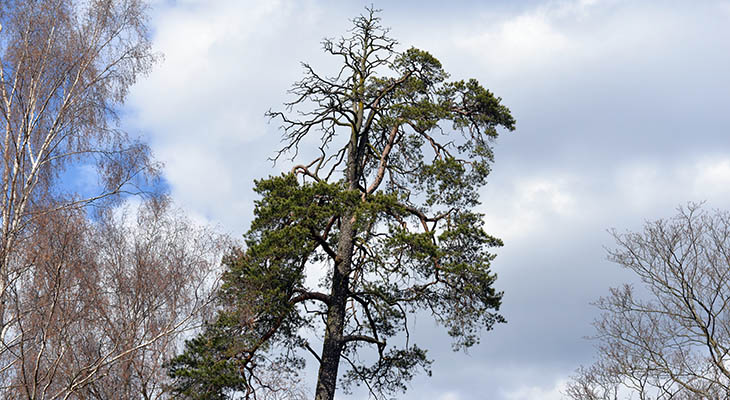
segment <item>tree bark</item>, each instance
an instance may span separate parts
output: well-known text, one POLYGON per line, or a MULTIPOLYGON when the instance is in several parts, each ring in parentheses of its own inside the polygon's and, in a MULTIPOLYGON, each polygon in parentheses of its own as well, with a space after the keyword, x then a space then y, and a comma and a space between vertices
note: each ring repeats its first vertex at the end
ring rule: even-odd
POLYGON ((334 269, 331 294, 332 301, 328 309, 325 336, 321 356, 315 400, 333 400, 336 388, 336 384, 342 348, 344 344, 343 337, 347 297, 349 288, 349 276, 351 267, 354 239, 354 215, 349 214, 342 218, 341 235, 338 245, 336 265, 334 269))
MULTIPOLYGON (((325 334, 316 389, 315 400, 333 400, 335 392, 341 354, 344 343, 343 336, 345 321, 346 305, 349 289, 349 276, 351 271, 355 232, 354 226, 355 220, 355 213, 351 211, 342 216, 340 221, 340 232, 333 274, 331 293, 331 302, 328 309, 325 334)), ((348 146, 347 166, 345 173, 349 190, 355 190, 357 186, 357 147, 359 132, 354 126, 348 146)), ((362 113, 358 113, 360 119, 362 113)))

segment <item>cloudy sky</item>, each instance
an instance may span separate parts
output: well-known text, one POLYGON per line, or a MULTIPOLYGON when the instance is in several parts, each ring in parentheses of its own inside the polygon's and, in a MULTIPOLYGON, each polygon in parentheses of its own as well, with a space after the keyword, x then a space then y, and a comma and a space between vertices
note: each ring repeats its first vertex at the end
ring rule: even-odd
MULTIPOLYGON (((495 146, 496 162, 482 201, 489 231, 506 241, 494 264, 500 289, 505 290, 503 313, 510 322, 484 334, 481 345, 467 354, 451 352, 447 336, 425 318, 419 318, 416 334, 435 360, 433 377, 417 377, 403 399, 477 400, 559 399, 562 386, 578 365, 592 362, 593 345, 582 337, 591 334, 595 311, 588 303, 632 276, 606 261, 604 247, 613 244, 605 229, 638 229, 644 220, 670 216, 681 203, 707 200, 707 207, 730 209, 730 2, 583 0, 547 1, 472 1, 406 1, 374 3, 383 10, 383 23, 405 48, 412 46, 427 50, 440 59, 454 79, 475 78, 502 98, 517 120, 517 132, 503 135, 495 146)), ((325 69, 334 64, 321 51, 320 38, 339 36, 349 28, 349 20, 371 2, 322 1, 157 0, 151 20, 156 50, 164 54, 164 61, 134 88, 127 105, 125 127, 146 137, 166 169, 165 176, 175 200, 197 218, 211 222, 236 235, 243 233, 252 217, 252 180, 284 169, 267 161, 280 144, 276 124, 269 124, 263 113, 282 104, 291 83, 301 76, 300 60, 325 69)))

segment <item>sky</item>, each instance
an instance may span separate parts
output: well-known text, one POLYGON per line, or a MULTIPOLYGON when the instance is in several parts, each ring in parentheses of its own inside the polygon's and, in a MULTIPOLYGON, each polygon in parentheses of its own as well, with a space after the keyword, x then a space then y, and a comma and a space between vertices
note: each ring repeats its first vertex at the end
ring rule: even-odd
MULTIPOLYGON (((730 1, 533 0, 529 1, 405 1, 376 3, 384 23, 405 49, 414 45, 435 55, 454 79, 476 78, 504 101, 517 121, 517 131, 501 135, 494 148, 496 158, 488 185, 481 191, 487 231, 505 240, 492 267, 498 274, 497 287, 505 293, 502 313, 509 321, 482 335, 481 344, 466 354, 452 352, 446 332, 419 315, 415 336, 435 361, 432 377, 418 376, 402 399, 473 400, 560 399, 565 384, 578 366, 590 364, 595 352, 590 337, 596 310, 588 303, 634 277, 606 259, 606 249, 613 245, 607 229, 638 230, 646 220, 673 216, 677 207, 691 201, 706 201, 706 208, 730 209, 730 40, 730 1)), ((194 216, 237 236, 244 233, 253 216, 253 180, 287 170, 266 160, 280 147, 280 131, 263 116, 268 109, 280 109, 290 85, 301 76, 301 60, 325 70, 337 65, 321 51, 320 39, 345 34, 351 19, 372 2, 313 0, 244 1, 238 0, 156 0, 151 17, 155 50, 165 56, 152 73, 135 84, 126 105, 124 126, 143 136, 166 167, 164 175, 174 200, 194 216)), ((340 399, 367 398, 360 392, 340 399)))

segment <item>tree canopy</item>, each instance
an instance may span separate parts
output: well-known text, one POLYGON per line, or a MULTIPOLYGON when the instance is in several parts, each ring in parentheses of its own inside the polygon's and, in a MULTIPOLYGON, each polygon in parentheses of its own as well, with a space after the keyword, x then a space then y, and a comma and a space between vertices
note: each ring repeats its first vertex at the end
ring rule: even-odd
POLYGON ((483 215, 475 210, 493 161, 492 142, 502 130, 514 130, 515 119, 497 97, 473 79, 450 81, 440 62, 428 52, 414 48, 398 52, 397 43, 382 26, 376 10, 370 10, 355 19, 348 37, 323 41, 324 51, 340 60, 341 68, 330 77, 303 63, 305 77, 294 84, 286 111, 269 111, 268 116, 282 124, 284 143, 276 158, 307 159, 292 168, 291 173, 256 181, 255 217, 245 238, 246 248, 233 251, 224 261, 226 269, 220 295, 220 313, 201 335, 188 342, 184 353, 170 362, 170 375, 176 379, 175 391, 190 399, 221 399, 237 391, 252 399, 266 392, 270 396, 302 396, 285 383, 304 365, 306 351, 320 364, 315 399, 333 399, 338 379, 346 391, 354 385, 365 385, 375 397, 401 392, 419 368, 428 371, 431 364, 425 351, 410 340, 408 318, 414 312, 425 311, 446 328, 454 340, 454 349, 464 349, 478 343, 480 333, 505 320, 498 312, 503 294, 494 287, 496 276, 489 268, 494 256, 489 250, 503 243, 484 231, 483 215), (312 275, 323 277, 315 284, 312 275))

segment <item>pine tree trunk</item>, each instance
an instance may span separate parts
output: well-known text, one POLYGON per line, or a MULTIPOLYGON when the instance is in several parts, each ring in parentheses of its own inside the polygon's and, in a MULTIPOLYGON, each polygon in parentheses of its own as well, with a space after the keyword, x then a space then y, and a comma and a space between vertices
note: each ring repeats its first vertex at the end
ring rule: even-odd
POLYGON ((338 261, 333 274, 331 297, 331 303, 328 310, 325 335, 316 389, 315 400, 333 400, 335 392, 341 353, 344 344, 343 337, 347 295, 348 290, 354 239, 354 218, 351 214, 342 217, 341 235, 337 251, 338 261))
MULTIPOLYGON (((321 357, 315 396, 315 400, 333 400, 335 393, 341 354, 344 344, 343 335, 345 322, 346 304, 349 292, 349 278, 351 270, 355 233, 355 218, 354 211, 341 216, 340 229, 340 236, 338 244, 330 296, 331 301, 328 310, 325 335, 321 357)), ((362 103, 354 107, 357 112, 357 121, 352 130, 348 150, 345 177, 349 190, 357 190, 359 180, 358 155, 358 148, 359 130, 362 124, 362 103)))

